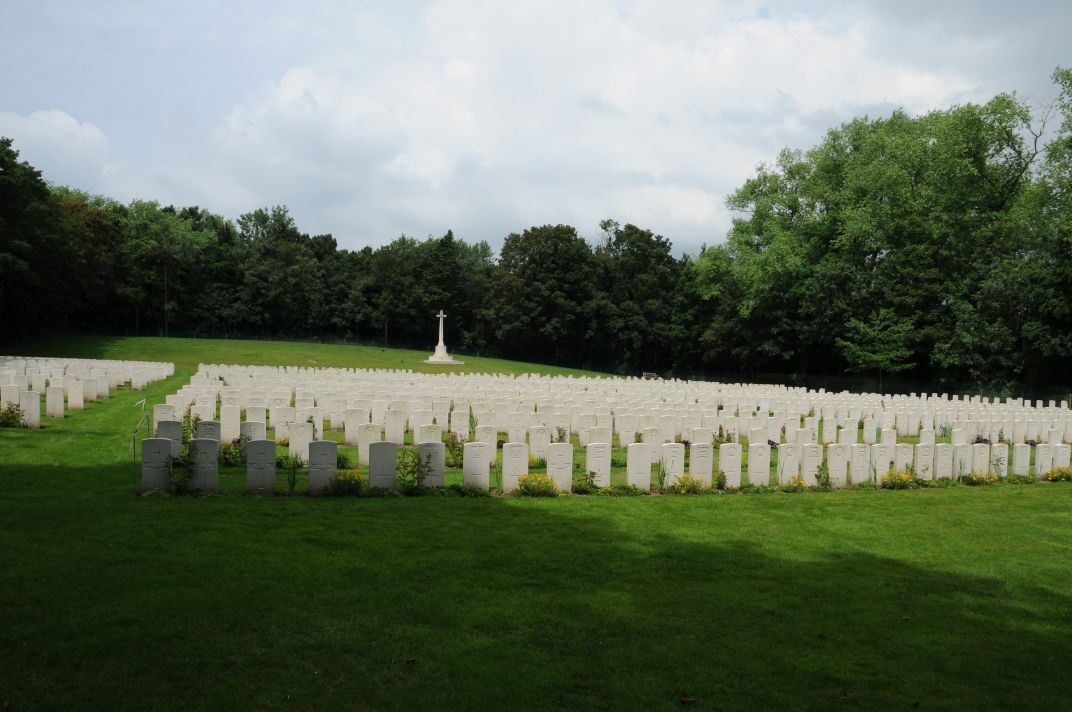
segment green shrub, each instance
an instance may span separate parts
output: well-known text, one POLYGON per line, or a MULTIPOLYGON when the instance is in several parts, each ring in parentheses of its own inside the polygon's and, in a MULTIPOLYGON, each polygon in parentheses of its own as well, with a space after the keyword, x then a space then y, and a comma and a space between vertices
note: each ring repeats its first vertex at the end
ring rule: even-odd
POLYGON ((903 470, 891 470, 881 477, 881 487, 884 489, 914 489, 920 486, 916 478, 911 471, 903 470))
POLYGON ((664 490, 670 494, 689 494, 694 495, 709 492, 712 488, 700 479, 687 474, 681 474, 674 483, 664 490))
POLYGON ((399 449, 396 470, 396 487, 398 492, 405 496, 414 496, 424 493, 424 481, 427 477, 430 469, 430 455, 421 458, 417 449, 409 448, 399 449))
POLYGON ((1067 482, 1072 481, 1072 468, 1068 467, 1062 467, 1049 470, 1045 475, 1046 481, 1053 482, 1067 482))
POLYGON ((583 467, 575 465, 572 482, 572 492, 575 494, 595 494, 599 489, 595 483, 595 474, 589 471, 585 471, 583 467))
POLYGON ((452 496, 466 497, 483 498, 490 497, 490 492, 485 489, 471 485, 466 485, 452 484, 446 488, 446 492, 452 496))
POLYGON ((1036 483, 1036 479, 1028 475, 1009 474, 1001 480, 1002 484, 1015 485, 1028 485, 1036 483))
POLYGON ((793 476, 786 484, 779 487, 781 492, 796 493, 807 491, 808 487, 802 476, 798 474, 793 476))
POLYGON ((20 406, 14 403, 11 403, 0 411, 0 427, 5 428, 16 428, 23 427, 24 413, 20 406))
POLYGON ((455 432, 450 432, 445 443, 445 466, 451 468, 461 468, 463 465, 464 451, 464 443, 455 432))
POLYGON ((606 493, 612 496, 638 496, 649 495, 650 492, 640 489, 634 485, 624 484, 617 484, 605 489, 606 493))
POLYGON ((346 452, 341 448, 337 448, 337 461, 336 466, 338 470, 350 470, 353 466, 353 460, 350 453, 346 452))
POLYGON ((546 470, 547 463, 545 458, 529 458, 529 465, 530 469, 541 469, 546 470))
POLYGON ((927 488, 944 488, 955 487, 958 483, 952 477, 943 477, 930 480, 920 480, 921 486, 927 488))
POLYGON ((355 469, 342 470, 337 472, 335 477, 329 483, 329 494, 332 496, 360 496, 366 488, 366 482, 363 476, 355 469))
POLYGON ((868 481, 864 481, 853 485, 853 489, 864 491, 875 491, 878 489, 874 482, 868 481))
POLYGON ((226 467, 236 467, 241 466, 243 460, 243 456, 241 439, 239 438, 231 441, 222 443, 219 450, 219 461, 221 466, 226 467))
POLYGON ((995 474, 985 473, 977 473, 973 472, 962 476, 959 481, 966 486, 980 486, 995 485, 1000 483, 1000 479, 995 474))
POLYGON ((182 457, 172 460, 170 475, 170 489, 173 494, 178 495, 186 494, 189 490, 190 476, 186 460, 182 457))
POLYGON ((827 463, 823 463, 819 465, 816 475, 816 487, 820 489, 830 489, 830 482, 829 469, 827 463))
POLYGON ((278 469, 282 469, 285 473, 287 478, 288 494, 293 495, 296 488, 298 471, 304 468, 306 464, 304 460, 298 456, 288 455, 277 455, 276 461, 278 469))
POLYGON ((522 496, 535 497, 554 497, 559 495, 560 491, 554 480, 549 476, 545 474, 530 474, 521 477, 518 481, 517 493, 522 496))

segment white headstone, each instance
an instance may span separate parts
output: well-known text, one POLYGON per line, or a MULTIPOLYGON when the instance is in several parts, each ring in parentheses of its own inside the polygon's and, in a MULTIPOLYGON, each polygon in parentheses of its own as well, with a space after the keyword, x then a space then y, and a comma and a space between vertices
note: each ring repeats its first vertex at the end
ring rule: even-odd
POLYGON ((707 486, 711 486, 714 461, 714 447, 708 442, 693 442, 690 447, 690 476, 701 481, 707 486))
POLYGON ((569 443, 553 443, 548 447, 547 458, 547 474, 551 477, 562 492, 568 493, 572 491, 573 453, 573 446, 569 443))
POLYGON ((1012 472, 1016 475, 1028 475, 1030 470, 1031 450, 1031 446, 1024 443, 1013 444, 1012 453, 1012 472))
POLYGON ((194 490, 207 491, 218 491, 218 456, 219 444, 218 440, 194 438, 188 441, 189 487, 194 490))
POLYGON ((371 488, 392 489, 396 488, 397 472, 397 443, 390 441, 375 441, 369 443, 369 483, 371 488))
POLYGON ((465 443, 463 447, 463 481, 464 485, 486 489, 490 489, 490 476, 489 465, 490 457, 487 451, 495 447, 482 440, 477 440, 472 442, 465 443))
MULTIPOLYGON (((276 450, 274 441, 261 438, 249 440, 246 444, 247 486, 248 491, 274 492, 276 488, 276 450)), ((264 424, 260 423, 263 429, 264 424)))
POLYGON ((586 447, 586 470, 594 475, 594 484, 598 487, 609 487, 611 470, 611 445, 606 442, 590 442, 586 447))
POLYGON ((769 485, 770 481, 771 447, 766 443, 755 443, 748 446, 748 480, 750 485, 757 486, 762 486, 769 485))
POLYGON ((63 387, 53 387, 51 386, 46 389, 46 415, 51 418, 63 418, 65 405, 64 399, 65 395, 63 387))
POLYGON ((642 443, 631 443, 626 446, 627 456, 627 483, 646 492, 651 489, 651 469, 652 457, 650 449, 650 445, 642 443))
POLYGON ((509 492, 517 489, 519 479, 528 474, 529 454, 529 449, 527 444, 523 442, 508 442, 503 445, 502 452, 502 492, 509 492))
POLYGON ((436 442, 426 442, 418 444, 418 457, 426 471, 424 485, 428 487, 445 487, 445 445, 440 441, 436 442))
POLYGON ((875 446, 864 443, 850 445, 850 474, 853 486, 866 482, 872 481, 871 454, 871 448, 875 446))
POLYGON ((365 423, 357 427, 358 466, 368 466, 370 462, 369 448, 371 443, 380 441, 381 429, 380 425, 371 423, 365 423))
POLYGON ((719 467, 720 471, 725 477, 726 481, 725 486, 728 488, 739 488, 741 485, 742 463, 742 447, 737 443, 722 443, 719 448, 719 467))
POLYGON ((841 443, 833 444, 827 446, 827 465, 829 477, 829 483, 831 487, 841 488, 846 486, 848 479, 848 467, 850 448, 852 446, 841 443))
POLYGON ((148 438, 141 441, 141 491, 167 491, 170 487, 171 459, 171 441, 163 438, 148 438))
POLYGON ((949 443, 943 443, 934 445, 934 478, 949 478, 953 477, 953 446, 949 443))

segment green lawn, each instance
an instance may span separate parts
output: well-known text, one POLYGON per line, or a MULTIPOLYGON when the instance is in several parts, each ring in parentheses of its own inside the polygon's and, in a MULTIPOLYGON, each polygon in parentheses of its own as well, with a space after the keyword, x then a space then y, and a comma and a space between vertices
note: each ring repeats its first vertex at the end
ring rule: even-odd
POLYGON ((582 370, 488 358, 461 356, 464 366, 442 366, 423 363, 431 354, 432 348, 422 351, 355 345, 243 340, 136 337, 66 337, 36 342, 0 346, 0 353, 15 355, 30 355, 174 362, 177 371, 195 372, 199 363, 236 364, 252 365, 392 369, 408 369, 419 372, 436 373, 459 372, 537 373, 552 375, 607 375, 582 370))
MULTIPOLYGON (((137 399, 158 402, 184 382, 190 364, 169 352, 156 355, 179 362, 182 373, 139 394, 125 389, 39 432, 0 430, 0 709, 99 709, 679 709, 687 697, 696 709, 1067 709, 1072 693, 1072 485, 1054 484, 928 490, 680 497, 442 498, 132 497, 128 434, 138 419, 137 399)), ((111 357, 152 358, 151 346, 128 340, 99 347, 111 357)), ((250 342, 203 342, 205 361, 226 361, 207 345, 250 342)), ((287 362, 271 346, 260 362, 287 362)), ((194 354, 199 341, 181 347, 194 354)))

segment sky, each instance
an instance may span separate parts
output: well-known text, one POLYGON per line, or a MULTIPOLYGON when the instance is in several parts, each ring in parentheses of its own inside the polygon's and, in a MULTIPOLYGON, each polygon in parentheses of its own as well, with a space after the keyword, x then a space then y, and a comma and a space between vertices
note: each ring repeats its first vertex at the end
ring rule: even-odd
POLYGON ((725 198, 784 148, 808 149, 830 128, 858 116, 881 117, 900 107, 913 115, 1011 92, 1040 105, 1056 93, 1049 77, 1057 65, 1072 66, 1066 31, 1072 26, 1071 2, 845 1, 774 2, 543 0, 392 2, 281 2, 6 0, 0 58, 0 131, 50 181, 118 199, 200 206, 233 219, 259 207, 286 205, 303 233, 331 233, 344 249, 383 244, 403 234, 420 239, 445 233, 499 247, 507 234, 535 225, 566 223, 593 240, 604 217, 638 225, 671 239, 676 255, 723 242, 733 220, 725 198))

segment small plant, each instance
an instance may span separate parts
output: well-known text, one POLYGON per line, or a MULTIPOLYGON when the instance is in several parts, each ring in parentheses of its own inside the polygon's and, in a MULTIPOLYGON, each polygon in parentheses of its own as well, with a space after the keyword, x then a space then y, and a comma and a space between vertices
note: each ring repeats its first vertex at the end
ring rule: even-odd
POLYGON ((340 448, 337 449, 336 466, 337 470, 350 470, 353 466, 353 462, 350 454, 344 451, 340 448))
POLYGON ((1072 468, 1068 467, 1060 467, 1049 470, 1045 475, 1045 480, 1051 482, 1068 482, 1072 481, 1072 468))
POLYGON ((455 432, 451 432, 445 445, 445 466, 451 468, 460 468, 463 466, 464 452, 464 444, 455 432))
POLYGON ((446 492, 452 496, 464 497, 483 498, 490 497, 490 492, 485 489, 471 485, 457 484, 452 484, 446 488, 446 492))
POLYGON ((611 461, 611 467, 614 468, 623 469, 627 467, 627 459, 623 457, 619 456, 612 456, 611 461))
POLYGON ((643 436, 641 432, 637 431, 638 432, 634 432, 634 443, 643 443, 643 436))
POLYGON ((826 463, 819 464, 819 466, 815 476, 816 482, 816 487, 820 489, 830 489, 830 481, 829 468, 826 463))
POLYGON ((339 470, 334 477, 329 483, 329 492, 330 496, 360 496, 365 488, 366 482, 363 476, 355 469, 339 470))
POLYGON ((551 477, 545 474, 529 474, 519 478, 518 483, 517 493, 522 496, 535 497, 554 497, 559 495, 560 491, 557 485, 551 477))
POLYGON ((298 471, 306 466, 303 459, 295 455, 284 455, 282 456, 277 456, 277 467, 283 470, 286 474, 288 490, 288 495, 293 495, 296 488, 298 471))
POLYGON ((687 494, 695 495, 704 493, 710 491, 711 487, 699 479, 686 474, 681 474, 674 483, 665 490, 668 494, 678 494, 682 495, 687 494))
POLYGON ((289 438, 282 438, 276 441, 276 445, 279 447, 289 448, 289 438))
POLYGON ((945 488, 957 486, 957 482, 952 478, 948 477, 942 477, 931 480, 920 480, 921 486, 927 488, 945 488))
POLYGON ((670 472, 667 470, 665 465, 660 462, 658 471, 655 474, 655 489, 661 492, 666 492, 667 480, 670 476, 670 472))
POLYGON ((565 428, 561 426, 556 426, 554 443, 563 443, 567 442, 567 433, 565 428))
POLYGON ((624 484, 617 484, 605 489, 606 493, 612 496, 639 496, 651 494, 650 492, 640 489, 634 485, 624 484))
POLYGON ((718 426, 718 431, 714 439, 714 446, 716 449, 725 443, 730 442, 730 438, 722 425, 718 426))
POLYGON ((530 469, 546 469, 547 465, 545 458, 535 457, 530 457, 529 461, 529 465, 530 469))
POLYGON ((973 472, 962 476, 959 481, 966 486, 980 486, 995 485, 1000 483, 1000 479, 995 474, 973 472))
POLYGON ((792 476, 788 482, 779 489, 784 492, 797 493, 806 491, 808 488, 806 483, 802 475, 798 474, 792 476))
POLYGON ((878 489, 874 482, 868 481, 864 481, 854 485, 853 489, 864 491, 875 491, 878 489))
POLYGON ((727 490, 727 479, 725 473, 720 470, 714 474, 712 482, 712 488, 716 490, 723 491, 727 490))
POLYGON ((1010 485, 1027 485, 1036 483, 1036 479, 1028 475, 1011 474, 1001 479, 1002 483, 1010 485))
POLYGON ((401 449, 398 454, 396 474, 396 487, 398 492, 405 496, 414 496, 422 494, 424 490, 424 482, 430 470, 430 464, 431 458, 430 454, 421 457, 417 449, 401 449))
POLYGON ((884 474, 881 479, 881 487, 884 489, 914 489, 920 486, 916 478, 913 473, 907 470, 891 470, 884 474))
POLYGON ((219 449, 219 462, 222 467, 237 467, 242 465, 242 445, 240 437, 228 442, 222 443, 219 449))
POLYGON ((590 471, 586 471, 582 468, 575 467, 572 484, 572 493, 585 495, 597 493, 600 488, 595 483, 595 473, 590 471))
POLYGON ((183 457, 171 461, 170 470, 170 484, 171 492, 176 495, 181 495, 189 492, 190 475, 186 459, 183 457))
POLYGON ((16 428, 23 427, 25 414, 19 405, 11 402, 8 406, 0 410, 0 428, 16 428))

